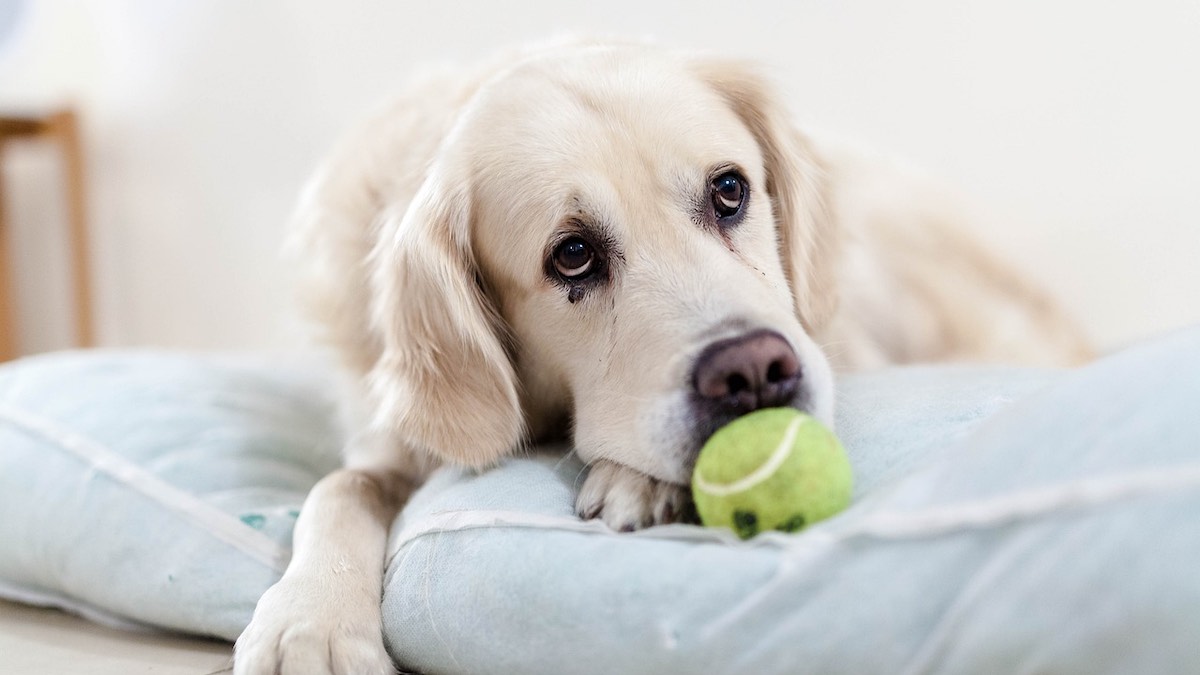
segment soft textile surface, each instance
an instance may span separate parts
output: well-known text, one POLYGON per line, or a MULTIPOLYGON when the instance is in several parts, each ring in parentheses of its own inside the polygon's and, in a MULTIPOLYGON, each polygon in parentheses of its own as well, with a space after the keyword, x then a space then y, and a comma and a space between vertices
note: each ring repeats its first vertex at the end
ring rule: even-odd
POLYGON ((0 596, 33 603, 61 606, 110 623, 144 624, 234 639, 248 622, 258 596, 278 578, 289 557, 291 527, 308 488, 338 463, 330 396, 312 369, 163 353, 77 352, 31 358, 0 367, 0 596))
POLYGON ((676 525, 623 536, 571 517, 571 501, 581 468, 576 462, 528 458, 478 476, 446 471, 422 492, 396 524, 384 602, 388 646, 402 662, 428 673, 1016 673, 1177 673, 1194 671, 1200 657, 1200 333, 1193 329, 1070 373, 918 369, 847 378, 840 393, 839 429, 859 476, 858 498, 849 510, 796 536, 765 535, 745 543, 713 532, 676 525))
MULTIPOLYGON (((612 673, 737 672, 903 673, 908 672, 1182 672, 1200 660, 1200 423, 1200 329, 1175 334, 1074 372, 968 368, 913 368, 844 378, 840 384, 838 429, 856 469, 856 502, 847 512, 797 535, 767 534, 745 543, 718 531, 673 525, 625 535, 573 517, 570 506, 583 469, 573 458, 551 453, 513 460, 480 475, 445 469, 417 494, 394 527, 384 606, 386 639, 398 660, 426 672, 612 673)), ((328 389, 318 372, 167 354, 78 353, 47 356, 0 367, 0 594, 148 624, 231 638, 248 622, 255 600, 283 569, 291 522, 307 488, 335 463, 336 442, 328 389)))

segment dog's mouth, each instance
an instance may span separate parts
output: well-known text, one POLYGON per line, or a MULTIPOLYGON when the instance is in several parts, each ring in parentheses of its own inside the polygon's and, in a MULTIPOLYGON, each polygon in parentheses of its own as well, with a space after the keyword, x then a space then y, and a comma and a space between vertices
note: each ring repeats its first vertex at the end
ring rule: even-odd
POLYGON ((699 404, 704 402, 693 401, 692 409, 696 411, 691 426, 692 431, 685 454, 686 460, 684 464, 686 475, 690 476, 698 456, 705 443, 721 428, 739 418, 756 410, 772 407, 787 407, 811 414, 810 396, 803 387, 791 400, 782 405, 761 405, 730 407, 706 410, 699 404))

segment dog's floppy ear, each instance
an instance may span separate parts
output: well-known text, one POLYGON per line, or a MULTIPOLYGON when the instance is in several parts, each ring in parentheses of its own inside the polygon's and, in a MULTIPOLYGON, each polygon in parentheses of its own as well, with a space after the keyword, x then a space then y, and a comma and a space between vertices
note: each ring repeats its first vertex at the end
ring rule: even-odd
POLYGON ((734 61, 701 59, 696 64, 700 76, 722 96, 752 133, 761 149, 766 169, 766 190, 770 197, 779 234, 784 269, 788 276, 799 317, 808 329, 815 330, 825 323, 837 306, 837 292, 833 273, 837 239, 833 230, 835 226, 824 197, 824 179, 822 167, 808 140, 795 126, 769 84, 751 65, 734 61))
POLYGON ((375 422, 393 436, 439 458, 469 466, 484 466, 501 458, 521 443, 523 424, 514 369, 502 339, 499 318, 485 296, 470 250, 470 198, 464 181, 453 179, 445 164, 437 162, 405 212, 386 215, 371 259, 372 321, 382 347, 381 357, 369 374, 369 385, 375 407, 375 422))

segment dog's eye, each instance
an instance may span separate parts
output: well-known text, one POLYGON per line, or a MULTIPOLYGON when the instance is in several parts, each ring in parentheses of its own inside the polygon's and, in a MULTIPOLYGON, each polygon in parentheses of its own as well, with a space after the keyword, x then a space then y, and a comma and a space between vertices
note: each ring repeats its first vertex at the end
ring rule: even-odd
POLYGON ((714 210, 718 219, 726 219, 736 215, 740 212, 745 201, 746 189, 745 182, 741 175, 734 171, 730 171, 720 175, 711 182, 711 198, 714 210))
POLYGON ((597 259, 594 249, 589 243, 580 237, 570 237, 558 245, 553 254, 553 263, 556 271, 563 279, 575 281, 585 278, 595 270, 597 259))

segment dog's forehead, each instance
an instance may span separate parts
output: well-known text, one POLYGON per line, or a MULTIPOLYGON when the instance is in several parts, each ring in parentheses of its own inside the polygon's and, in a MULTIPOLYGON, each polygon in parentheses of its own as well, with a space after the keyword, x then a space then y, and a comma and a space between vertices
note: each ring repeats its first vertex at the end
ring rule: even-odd
POLYGON ((653 52, 611 50, 583 52, 566 56, 530 60, 498 76, 480 91, 472 111, 470 140, 493 174, 504 176, 544 171, 560 176, 587 173, 639 175, 637 179, 673 180, 676 174, 720 162, 757 164, 759 159, 752 135, 725 100, 681 60, 653 52))

